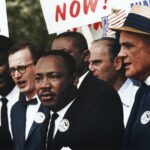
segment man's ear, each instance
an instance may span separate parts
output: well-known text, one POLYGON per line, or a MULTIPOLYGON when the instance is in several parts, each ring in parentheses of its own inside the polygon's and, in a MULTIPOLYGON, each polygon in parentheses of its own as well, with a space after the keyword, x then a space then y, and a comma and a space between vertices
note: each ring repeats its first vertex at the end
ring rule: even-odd
POLYGON ((114 65, 116 69, 116 71, 121 70, 123 62, 122 64, 122 58, 117 56, 114 60, 114 65))

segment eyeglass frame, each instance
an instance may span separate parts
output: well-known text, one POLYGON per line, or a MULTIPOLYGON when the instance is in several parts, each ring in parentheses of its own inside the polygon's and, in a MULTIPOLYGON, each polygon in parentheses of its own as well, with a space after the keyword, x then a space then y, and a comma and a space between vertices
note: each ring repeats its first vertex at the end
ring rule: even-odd
POLYGON ((9 68, 9 71, 12 76, 14 76, 16 71, 17 71, 21 74, 24 74, 25 73, 27 68, 32 65, 34 65, 34 62, 31 63, 27 65, 22 65, 15 67, 9 68), (22 69, 24 70, 21 70, 22 69))

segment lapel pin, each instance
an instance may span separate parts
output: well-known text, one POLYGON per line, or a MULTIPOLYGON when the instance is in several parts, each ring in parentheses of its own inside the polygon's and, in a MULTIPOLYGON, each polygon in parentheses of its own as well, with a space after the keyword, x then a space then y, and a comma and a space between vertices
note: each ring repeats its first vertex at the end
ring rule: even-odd
POLYGON ((141 118, 141 122, 143 125, 149 123, 150 119, 150 111, 146 111, 142 114, 141 118))
POLYGON ((36 116, 35 117, 35 122, 38 123, 42 123, 45 119, 45 114, 41 112, 37 112, 36 116))
POLYGON ((68 147, 62 147, 61 150, 72 150, 68 147))
POLYGON ((67 131, 70 125, 69 121, 67 119, 63 119, 60 123, 58 128, 60 132, 64 132, 67 131))

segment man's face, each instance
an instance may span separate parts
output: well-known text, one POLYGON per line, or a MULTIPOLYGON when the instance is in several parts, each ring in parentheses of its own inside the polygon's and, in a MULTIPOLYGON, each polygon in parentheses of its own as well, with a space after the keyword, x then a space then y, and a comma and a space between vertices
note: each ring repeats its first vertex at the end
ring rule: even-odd
POLYGON ((145 42, 144 41, 144 37, 139 34, 127 32, 121 32, 120 38, 121 50, 119 54, 119 56, 123 58, 123 62, 125 66, 125 75, 128 77, 133 77, 137 79, 142 81, 146 79, 150 74, 150 44, 145 42))
POLYGON ((33 62, 31 54, 28 48, 24 48, 26 49, 22 49, 12 54, 10 54, 8 59, 9 61, 9 66, 10 70, 16 68, 21 68, 25 66, 27 66, 24 73, 22 73, 17 70, 16 69, 13 75, 11 74, 13 79, 18 87, 19 87, 20 91, 26 95, 28 98, 28 96, 32 98, 32 96, 34 96, 36 92, 35 85, 35 77, 34 79, 35 73, 35 66, 33 62))
POLYGON ((36 83, 36 87, 37 93, 40 99, 42 104, 51 109, 55 111, 57 111, 63 108, 66 104, 72 100, 71 97, 74 86, 76 86, 76 84, 73 77, 69 74, 65 63, 62 57, 58 56, 48 56, 44 57, 41 57, 36 66, 36 73, 35 77, 36 83))
POLYGON ((81 53, 80 50, 79 50, 74 46, 73 39, 68 37, 61 37, 63 38, 56 39, 54 40, 52 45, 52 49, 58 49, 56 50, 64 49, 64 51, 68 53, 73 56, 73 57, 75 60, 75 61, 77 68, 78 71, 79 73, 82 68, 84 61, 84 54, 81 53))
MULTIPOLYGON (((7 59, 5 56, 5 54, 1 53, 0 54, 0 91, 4 91, 5 90, 9 92, 8 86, 9 87, 10 87, 9 84, 14 84, 8 70, 8 66, 7 59)), ((2 93, 0 93, 0 94, 4 94, 2 93)))
POLYGON ((106 41, 100 41, 95 43, 91 46, 90 51, 89 66, 89 70, 91 71, 93 75, 97 77, 99 79, 101 79, 105 81, 109 81, 108 82, 112 80, 116 74, 116 70, 113 62, 111 62, 110 58, 110 54, 108 52, 108 47, 106 45, 106 41))

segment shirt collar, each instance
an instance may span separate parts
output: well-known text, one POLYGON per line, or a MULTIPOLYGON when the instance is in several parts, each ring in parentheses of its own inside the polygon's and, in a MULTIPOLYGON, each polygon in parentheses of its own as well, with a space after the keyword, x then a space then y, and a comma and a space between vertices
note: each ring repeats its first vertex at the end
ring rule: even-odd
MULTIPOLYGON (((133 89, 133 86, 139 87, 135 85, 134 85, 131 79, 127 79, 123 85, 121 87, 118 92, 118 93, 121 98, 122 103, 127 106, 130 106, 131 105, 131 101, 130 94, 127 95, 127 92, 129 92, 129 89, 133 89)), ((131 90, 130 92, 132 92, 131 90)))
MULTIPOLYGON (((56 113, 59 115, 60 118, 61 116, 62 120, 64 116, 67 111, 71 105, 74 101, 76 99, 74 99, 62 109, 56 113)), ((51 111, 51 115, 55 112, 51 111)))
POLYGON ((88 70, 87 72, 86 72, 79 78, 79 82, 78 82, 77 86, 78 90, 82 82, 86 76, 89 72, 88 70))
POLYGON ((145 84, 149 86, 150 84, 150 76, 148 76, 144 82, 145 84))
MULTIPOLYGON (((38 104, 41 103, 37 95, 38 94, 34 95, 32 99, 36 98, 38 102, 38 104)), ((29 100, 26 96, 26 100, 28 101, 29 100)))
MULTIPOLYGON (((19 92, 20 94, 18 87, 16 85, 12 90, 6 97, 7 98, 9 102, 14 101, 16 101, 16 96, 18 98, 17 101, 19 98, 19 92)), ((0 95, 0 99, 2 96, 3 95, 0 95)))

